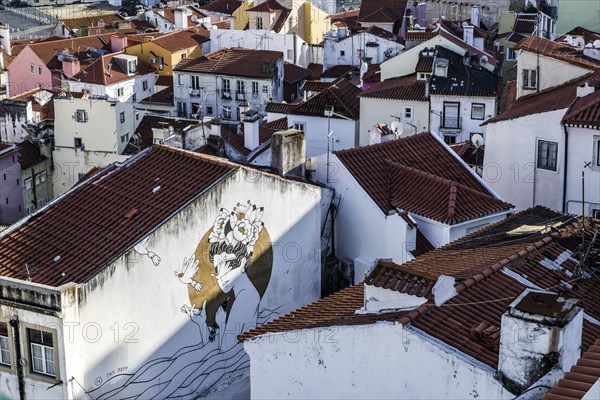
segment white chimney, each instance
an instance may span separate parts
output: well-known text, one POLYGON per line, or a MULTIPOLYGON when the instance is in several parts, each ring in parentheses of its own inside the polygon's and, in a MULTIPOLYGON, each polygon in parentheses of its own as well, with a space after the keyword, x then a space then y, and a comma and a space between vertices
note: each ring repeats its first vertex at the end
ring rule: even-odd
POLYGON ((11 54, 11 48, 10 31, 10 27, 6 25, 2 25, 1 27, 0 25, 0 43, 4 49, 6 53, 10 56, 11 54))
POLYGON ((377 144, 381 143, 382 139, 381 140, 382 135, 380 131, 380 130, 375 127, 370 130, 369 131, 369 145, 377 144))
POLYGON ((262 117, 257 111, 253 110, 246 111, 243 119, 244 131, 244 145, 247 149, 252 150, 256 148, 260 145, 259 134, 259 128, 262 117))
POLYGON ((474 27, 472 26, 463 26, 463 41, 469 45, 473 46, 474 42, 474 27))
POLYGON ((174 14, 175 24, 176 29, 187 29, 188 27, 187 11, 188 11, 186 7, 178 7, 174 10, 174 14))
POLYGON ((480 7, 478 6, 472 6, 471 9, 471 24, 476 27, 480 27, 480 7))
POLYGON ((214 136, 218 136, 221 137, 221 123, 219 120, 215 119, 210 122, 210 134, 214 136))
POLYGON ((588 80, 586 81, 584 85, 580 86, 577 87, 577 91, 576 93, 577 97, 584 97, 587 95, 594 93, 595 89, 595 87, 590 85, 588 80))
POLYGON ((552 370, 558 368, 568 372, 570 367, 576 363, 580 355, 583 319, 583 310, 577 304, 577 300, 565 298, 558 294, 536 290, 527 289, 510 304, 508 311, 502 317, 500 338, 498 371, 500 378, 506 387, 514 393, 518 394, 529 388, 532 384, 552 370))
POLYGON ((283 176, 288 175, 292 175, 301 177, 305 177, 306 149, 305 133, 299 130, 290 129, 274 133, 271 140, 271 167, 283 176))

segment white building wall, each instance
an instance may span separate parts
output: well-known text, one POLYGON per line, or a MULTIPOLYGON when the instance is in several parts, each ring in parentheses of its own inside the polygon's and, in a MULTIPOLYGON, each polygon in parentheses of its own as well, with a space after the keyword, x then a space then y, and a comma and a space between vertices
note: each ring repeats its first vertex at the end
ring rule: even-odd
POLYGON ((600 130, 594 129, 567 127, 569 136, 567 168, 567 185, 566 206, 565 213, 581 214, 583 205, 579 202, 582 200, 582 187, 581 172, 585 172, 584 210, 587 215, 593 215, 593 210, 600 210, 600 167, 598 163, 598 148, 600 141, 600 130), (592 168, 586 168, 585 165, 590 165, 592 168))
POLYGON ((418 127, 416 129, 408 124, 404 124, 404 128, 403 135, 429 131, 429 102, 404 101, 366 98, 360 97, 360 116, 359 142, 360 146, 369 145, 369 132, 377 124, 385 122, 390 126, 392 122, 396 120, 392 115, 403 117, 404 107, 413 107, 413 118, 406 121, 418 127))
POLYGON ((492 97, 479 97, 461 96, 439 95, 430 95, 430 127, 431 131, 437 133, 442 139, 445 134, 450 135, 456 135, 456 143, 471 139, 471 134, 476 133, 481 134, 485 140, 486 134, 486 130, 485 126, 480 126, 484 121, 496 116, 496 98, 492 97), (443 118, 444 102, 459 102, 461 126, 460 132, 442 132, 441 125, 443 118), (471 119, 472 104, 485 104, 485 116, 483 120, 471 119))
POLYGON ((298 65, 302 67, 307 67, 312 62, 311 49, 298 35, 277 33, 272 31, 251 29, 247 30, 210 29, 210 48, 211 52, 226 48, 238 47, 261 50, 279 51, 283 53, 284 60, 298 65))
POLYGON ((107 96, 109 100, 114 100, 122 102, 132 101, 134 94, 135 96, 135 101, 138 102, 148 97, 155 92, 154 88, 155 84, 155 73, 145 75, 132 77, 134 78, 107 86, 101 85, 91 84, 75 81, 68 81, 70 91, 75 92, 81 92, 86 90, 91 94, 97 96, 107 96), (123 89, 123 93, 120 97, 117 90, 121 88, 123 89), (147 89, 144 90, 144 81, 147 81, 147 89))
POLYGON ((267 399, 278 398, 301 399, 311 398, 352 399, 368 398, 377 399, 511 399, 515 396, 505 390, 494 377, 494 370, 444 345, 437 345, 397 323, 381 322, 369 325, 338 326, 264 335, 243 343, 251 361, 251 399, 267 399))
MULTIPOLYGON (((270 122, 281 118, 287 116, 288 121, 288 125, 293 127, 295 123, 299 123, 304 124, 304 130, 306 142, 307 154, 307 158, 311 158, 323 154, 327 153, 328 118, 324 117, 316 117, 300 115, 269 113, 268 118, 270 122)), ((334 132, 330 138, 330 151, 335 151, 353 148, 358 146, 357 134, 359 121, 348 120, 337 118, 331 118, 329 129, 334 132)))
POLYGON ((592 70, 584 68, 552 58, 520 50, 518 51, 517 76, 517 98, 523 95, 535 93, 536 89, 523 89, 523 69, 537 70, 539 91, 553 87, 558 86, 568 81, 583 76, 592 70))
MULTIPOLYGON (((324 60, 323 64, 325 70, 337 65, 354 65, 359 66, 363 58, 367 57, 371 58, 371 64, 379 64, 401 53, 404 48, 403 44, 364 32, 357 33, 350 36, 344 36, 340 38, 337 36, 340 30, 331 30, 326 35, 323 42, 324 48, 324 60), (376 44, 368 46, 367 43, 376 44)), ((345 29, 340 31, 345 32, 345 29)))
POLYGON ((543 205, 555 210, 562 211, 562 197, 563 183, 562 172, 564 168, 564 135, 560 122, 566 110, 562 109, 556 111, 534 114, 520 118, 492 123, 487 125, 486 139, 486 149, 484 161, 483 178, 503 200, 515 205, 517 210, 522 210, 537 205, 543 205), (545 140, 558 143, 557 171, 550 171, 537 168, 537 140, 545 140))

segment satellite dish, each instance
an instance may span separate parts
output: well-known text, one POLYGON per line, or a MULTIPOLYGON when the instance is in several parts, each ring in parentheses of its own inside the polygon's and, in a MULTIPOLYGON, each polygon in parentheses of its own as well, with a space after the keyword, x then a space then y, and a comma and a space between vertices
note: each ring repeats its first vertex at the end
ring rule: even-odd
POLYGON ((463 23, 462 21, 462 26, 463 28, 471 26, 470 25, 468 22, 464 21, 463 23))
POLYGON ((480 134, 473 134, 471 138, 471 141, 478 147, 484 145, 484 139, 482 135, 480 134))
POLYGON ((593 43, 593 47, 596 49, 600 49, 600 39, 596 40, 593 43))
POLYGON ((422 27, 418 24, 416 22, 413 26, 414 29, 416 30, 420 30, 421 28, 422 27))
POLYGON ((394 134, 399 136, 402 135, 403 131, 404 128, 402 123, 399 121, 396 120, 391 123, 391 129, 394 134))
POLYGON ((482 64, 486 64, 488 61, 488 57, 484 55, 483 54, 480 58, 480 63, 482 64))
POLYGON ((579 49, 583 49, 585 46, 585 42, 583 38, 581 37, 576 37, 573 42, 573 46, 577 47, 579 49))

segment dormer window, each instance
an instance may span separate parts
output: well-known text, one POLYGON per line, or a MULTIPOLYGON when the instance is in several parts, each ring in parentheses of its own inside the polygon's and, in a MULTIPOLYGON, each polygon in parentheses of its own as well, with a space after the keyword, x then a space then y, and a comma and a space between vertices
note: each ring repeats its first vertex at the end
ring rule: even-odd
POLYGON ((435 63, 434 72, 436 76, 443 77, 447 77, 448 67, 448 60, 446 59, 437 59, 435 63))

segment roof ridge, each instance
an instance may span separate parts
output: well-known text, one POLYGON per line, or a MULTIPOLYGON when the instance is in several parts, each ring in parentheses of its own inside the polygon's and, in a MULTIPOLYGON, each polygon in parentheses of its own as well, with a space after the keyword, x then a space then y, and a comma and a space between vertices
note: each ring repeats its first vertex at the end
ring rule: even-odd
MULTIPOLYGON (((553 241, 557 234, 551 234, 532 244, 523 244, 527 246, 501 260, 496 262, 491 266, 484 269, 472 277, 455 286, 456 296, 460 295, 464 291, 497 272, 507 265, 536 251, 553 241)), ((430 300, 408 313, 407 315, 400 318, 400 322, 404 325, 411 323, 428 312, 435 304, 430 300)))
POLYGON ((583 97, 576 97, 575 99, 565 114, 562 120, 563 121, 569 118, 576 116, 581 113, 587 111, 590 107, 594 107, 600 103, 600 89, 596 89, 594 92, 587 95, 583 97), (599 97, 591 101, 590 104, 585 105, 583 109, 578 110, 572 113, 573 108, 579 100, 583 99, 587 96, 593 96, 595 95, 599 97))
POLYGON ((459 184, 453 181, 450 185, 448 204, 448 217, 447 217, 449 221, 454 221, 454 219, 456 211, 456 205, 457 195, 459 184))

